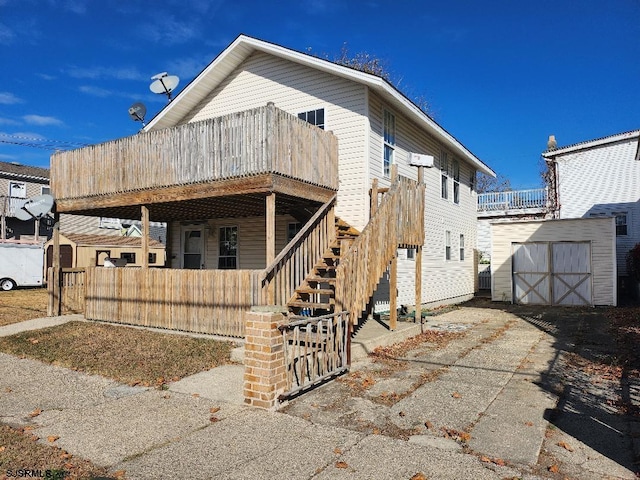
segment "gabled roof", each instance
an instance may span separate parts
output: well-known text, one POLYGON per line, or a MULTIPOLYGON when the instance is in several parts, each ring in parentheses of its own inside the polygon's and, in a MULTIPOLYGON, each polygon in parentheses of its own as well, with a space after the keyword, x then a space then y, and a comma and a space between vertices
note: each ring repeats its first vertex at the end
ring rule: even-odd
POLYGON ((362 84, 374 91, 400 111, 442 142, 445 146, 470 163, 478 170, 488 175, 495 176, 494 172, 456 139, 399 91, 383 78, 316 57, 244 35, 240 35, 225 49, 162 110, 143 129, 147 131, 175 126, 213 90, 245 60, 257 50, 272 55, 336 76, 362 84))
POLYGON ((638 137, 640 138, 640 129, 628 132, 622 133, 604 137, 588 141, 581 142, 564 147, 548 150, 542 153, 542 156, 547 159, 551 159, 558 156, 582 150, 585 150, 605 145, 628 140, 638 137))
POLYGON ((49 170, 45 168, 35 167, 20 164, 16 163, 0 162, 0 176, 8 176, 14 178, 22 178, 26 180, 32 180, 49 183, 49 170))

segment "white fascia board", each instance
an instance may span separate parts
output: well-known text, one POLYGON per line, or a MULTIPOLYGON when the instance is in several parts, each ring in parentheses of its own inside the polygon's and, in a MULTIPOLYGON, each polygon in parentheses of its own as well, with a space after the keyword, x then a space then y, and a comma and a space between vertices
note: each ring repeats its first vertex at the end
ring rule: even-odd
POLYGON ((640 130, 636 130, 594 140, 571 145, 569 146, 546 151, 542 153, 542 157, 546 159, 552 159, 557 156, 567 154, 576 151, 588 149, 608 144, 635 138, 640 136, 640 130))

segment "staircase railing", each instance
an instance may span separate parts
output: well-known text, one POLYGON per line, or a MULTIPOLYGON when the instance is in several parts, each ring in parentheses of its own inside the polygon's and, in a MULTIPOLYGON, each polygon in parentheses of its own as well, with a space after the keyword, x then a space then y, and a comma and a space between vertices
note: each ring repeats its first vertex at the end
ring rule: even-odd
POLYGON ((262 287, 266 294, 267 304, 272 305, 285 305, 293 295, 295 288, 301 284, 336 237, 334 204, 336 199, 335 194, 329 201, 322 206, 265 270, 262 279, 262 287))
POLYGON ((402 177, 397 177, 359 237, 354 242, 349 250, 342 256, 336 272, 336 309, 348 311, 351 321, 355 323, 366 308, 381 278, 400 247, 408 248, 421 246, 424 242, 424 199, 425 189, 424 184, 402 177))

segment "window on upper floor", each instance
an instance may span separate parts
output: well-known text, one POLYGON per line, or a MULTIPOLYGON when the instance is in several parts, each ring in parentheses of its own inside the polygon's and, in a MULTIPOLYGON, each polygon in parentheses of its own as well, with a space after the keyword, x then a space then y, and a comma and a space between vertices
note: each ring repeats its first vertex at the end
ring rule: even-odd
POLYGON ((628 231, 628 217, 626 213, 615 213, 616 232, 616 236, 626 236, 628 231))
POLYGON ((460 168, 458 160, 454 160, 453 163, 453 200, 456 204, 460 203, 460 168))
POLYGON ((448 199, 448 170, 449 166, 448 161, 448 154, 443 151, 440 155, 441 184, 441 197, 444 199, 448 199))
POLYGON ((415 253, 416 249, 414 248, 407 248, 406 251, 406 258, 410 260, 414 260, 415 258, 415 253))
POLYGON ((41 189, 41 195, 50 194, 50 186, 42 186, 41 189))
POLYGON ((469 183, 470 192, 472 192, 475 190, 476 186, 476 180, 477 172, 474 170, 472 170, 470 174, 469 183))
POLYGON ((394 152, 396 141, 395 116, 389 111, 385 110, 384 113, 383 130, 384 144, 383 175, 389 178, 391 166, 394 162, 394 152))
POLYGON ((297 117, 303 120, 324 130, 325 126, 325 113, 324 108, 320 109, 299 113, 297 117))

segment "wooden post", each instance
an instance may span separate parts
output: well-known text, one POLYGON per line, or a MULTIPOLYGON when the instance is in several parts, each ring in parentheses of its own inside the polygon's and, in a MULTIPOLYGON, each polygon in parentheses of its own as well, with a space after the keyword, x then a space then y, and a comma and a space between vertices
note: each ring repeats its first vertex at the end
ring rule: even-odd
POLYGON ((397 255, 396 253, 391 261, 390 274, 390 322, 389 327, 392 331, 396 330, 397 326, 397 255))
MULTIPOLYGON (((276 222, 275 215, 276 197, 275 193, 271 193, 266 196, 266 263, 268 267, 275 260, 276 222)), ((272 279, 268 287, 268 304, 272 306, 275 302, 275 279, 272 279)))
POLYGON ((370 218, 374 216, 377 210, 378 202, 378 179, 374 178, 372 182, 371 194, 370 201, 370 218))
MULTIPOLYGON (((421 332, 423 332, 422 324, 423 325, 421 308, 422 302, 421 292, 422 288, 422 261, 423 245, 419 245, 416 250, 415 263, 415 305, 414 322, 419 320, 421 325, 421 332)), ((418 168, 418 176, 417 180, 420 187, 424 182, 424 167, 420 166, 418 168)), ((424 215, 421 221, 424 222, 424 215)), ((424 202, 424 197, 421 201, 424 202)), ((424 230, 424 224, 423 226, 423 232, 424 230)))
POLYGON ((148 268, 149 262, 148 263, 149 251, 149 211, 147 206, 143 205, 141 208, 142 230, 141 246, 142 248, 142 261, 141 265, 143 269, 148 268))
POLYGON ((61 285, 60 248, 60 235, 59 231, 60 227, 60 215, 56 212, 54 215, 53 240, 52 267, 52 273, 51 280, 53 284, 48 287, 49 291, 51 308, 48 316, 57 316, 61 315, 62 306, 61 303, 61 285))

